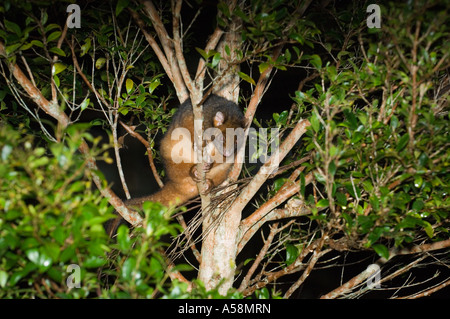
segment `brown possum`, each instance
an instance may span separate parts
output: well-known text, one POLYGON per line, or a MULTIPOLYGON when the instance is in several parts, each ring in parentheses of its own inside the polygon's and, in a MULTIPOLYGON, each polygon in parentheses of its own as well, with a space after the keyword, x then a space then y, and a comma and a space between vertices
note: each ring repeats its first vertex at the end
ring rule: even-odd
MULTIPOLYGON (((199 194, 196 183, 200 180, 196 167, 194 144, 194 118, 191 101, 188 100, 182 104, 174 115, 171 123, 160 143, 160 153, 166 174, 166 180, 164 186, 154 194, 138 198, 131 199, 124 202, 129 206, 141 206, 144 201, 160 202, 164 205, 179 205, 193 198, 199 194)), ((206 173, 207 190, 219 185, 225 180, 232 165, 235 152, 241 144, 244 134, 245 118, 242 112, 236 104, 216 95, 210 95, 203 104, 203 145, 205 160, 204 169, 206 173)))

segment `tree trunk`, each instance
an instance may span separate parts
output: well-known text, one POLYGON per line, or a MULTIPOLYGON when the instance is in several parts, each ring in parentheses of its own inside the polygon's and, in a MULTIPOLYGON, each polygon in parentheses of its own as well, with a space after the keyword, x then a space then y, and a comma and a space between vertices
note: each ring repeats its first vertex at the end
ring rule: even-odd
MULTIPOLYGON (((213 289, 220 284, 219 291, 224 296, 232 286, 234 278, 234 272, 236 267, 235 262, 237 251, 237 242, 241 212, 229 213, 222 214, 226 207, 220 205, 203 211, 203 239, 201 255, 202 257, 199 272, 199 279, 203 281, 207 290, 213 289)), ((234 62, 237 60, 235 49, 239 49, 241 44, 238 32, 237 33, 240 21, 234 20, 229 30, 218 45, 218 52, 220 52, 222 59, 219 65, 218 83, 215 83, 214 89, 214 93, 234 102, 237 103, 239 94, 239 81, 238 72, 239 64, 234 62), (229 57, 225 51, 226 44, 230 49, 231 54, 229 57)))

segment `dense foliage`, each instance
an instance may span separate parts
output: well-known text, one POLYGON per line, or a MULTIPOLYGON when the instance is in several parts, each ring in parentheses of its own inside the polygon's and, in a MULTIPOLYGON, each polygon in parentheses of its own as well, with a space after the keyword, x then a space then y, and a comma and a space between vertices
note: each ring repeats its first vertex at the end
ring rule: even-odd
MULTIPOLYGON (((367 3, 346 1, 326 9, 317 4, 304 8, 295 1, 255 1, 246 2, 232 11, 221 1, 213 11, 206 3, 192 5, 216 14, 201 18, 204 25, 225 28, 237 19, 241 22, 238 34, 243 46, 233 52, 225 46, 226 56, 215 50, 203 51, 205 31, 192 23, 184 37, 184 54, 205 60, 206 69, 212 74, 234 54, 242 68, 238 73, 242 87, 240 104, 247 106, 260 75, 273 66, 278 72, 269 82, 284 81, 299 88, 277 92, 275 100, 286 104, 264 110, 272 120, 253 119, 253 127, 278 127, 283 139, 301 119, 308 119, 311 125, 282 164, 301 162, 297 168, 287 169, 255 197, 254 206, 259 208, 289 182, 289 174, 300 166, 299 191, 295 195, 308 212, 302 218, 290 219, 278 233, 272 249, 266 252, 261 274, 249 289, 242 291, 231 290, 228 296, 237 297, 252 295, 261 298, 280 296, 279 288, 267 289, 279 269, 292 269, 296 261, 305 266, 303 258, 310 252, 373 252, 372 261, 388 261, 403 249, 449 240, 450 182, 449 89, 449 10, 444 1, 389 3, 381 6, 382 28, 366 28, 367 3), (321 238, 320 245, 304 249, 321 238), (271 60, 278 47, 278 56, 271 60)), ((79 148, 83 140, 89 143, 92 157, 109 164, 113 162, 109 155, 115 151, 114 163, 119 167, 119 148, 126 143, 118 134, 120 120, 143 124, 136 128, 148 141, 157 163, 156 138, 166 128, 175 110, 176 94, 163 68, 133 19, 127 13, 139 12, 143 5, 120 0, 113 4, 97 4, 96 10, 83 9, 83 28, 69 29, 61 44, 66 13, 44 1, 38 5, 31 2, 7 1, 0 5, 1 18, 0 39, 5 48, 5 56, 1 56, 0 121, 0 298, 154 298, 221 297, 217 290, 207 291, 199 280, 192 287, 168 277, 177 270, 194 278, 193 268, 185 264, 169 265, 164 253, 167 243, 183 229, 171 217, 174 212, 154 203, 146 203, 142 209, 143 225, 132 230, 122 225, 112 241, 105 232, 103 224, 114 216, 114 209, 96 189, 79 148), (7 70, 14 62, 22 67, 45 98, 54 101, 72 121, 66 130, 42 112, 35 111, 33 101, 26 98, 7 70), (107 142, 88 133, 91 128, 103 128, 111 140, 107 142), (78 275, 71 265, 80 267, 79 288, 70 288, 67 279, 78 275)), ((161 16, 168 29, 172 19, 170 3, 160 3, 161 16)), ((247 164, 242 175, 251 178, 258 166, 247 164)), ((196 18, 195 10, 187 8, 185 21, 196 18)), ((246 255, 241 270, 256 258, 246 255)))
MULTIPOLYGON (((391 4, 383 14, 383 29, 363 34, 349 33, 348 38, 339 39, 344 46, 342 51, 329 51, 340 67, 317 57, 314 65, 320 74, 321 83, 303 92, 296 92, 296 99, 301 109, 311 109, 311 125, 308 149, 314 149, 315 180, 322 186, 323 199, 317 200, 310 195, 310 201, 315 217, 330 228, 332 233, 345 234, 345 245, 352 249, 362 249, 372 247, 381 257, 389 258, 389 248, 409 246, 414 241, 430 239, 435 242, 449 237, 448 221, 450 204, 449 190, 450 180, 449 170, 450 154, 448 147, 450 139, 448 128, 449 118, 447 97, 437 98, 440 86, 441 73, 436 71, 439 65, 444 63, 450 49, 447 39, 450 31, 446 22, 448 11, 436 12, 425 7, 420 8, 407 5, 391 4), (350 49, 362 36, 366 37, 359 48, 363 54, 355 55, 350 49), (329 210, 314 213, 314 207, 328 207, 329 210)), ((359 25, 349 24, 355 28, 359 25)))
MULTIPOLYGON (((160 239, 163 235, 177 232, 176 226, 169 225, 168 211, 159 205, 144 205, 145 221, 141 229, 136 229, 131 239, 128 227, 120 226, 116 242, 112 242, 105 232, 103 223, 114 216, 112 207, 93 188, 89 176, 85 175, 85 162, 77 152, 80 136, 75 133, 60 143, 51 143, 43 147, 37 147, 35 138, 22 127, 14 129, 2 123, 0 127, 1 154, 0 179, 0 208, 2 212, 0 219, 0 298, 39 298, 58 297, 62 298, 101 297, 149 297, 170 292, 165 290, 166 275, 164 261, 160 253, 162 246, 160 239), (105 282, 105 274, 109 279, 109 286, 105 282), (98 272, 101 267, 106 269, 104 273, 98 272), (79 274, 74 269, 74 264, 78 268, 79 274)), ((81 134, 84 138, 96 142, 87 134, 81 134)), ((185 291, 178 288, 179 293, 185 291)))

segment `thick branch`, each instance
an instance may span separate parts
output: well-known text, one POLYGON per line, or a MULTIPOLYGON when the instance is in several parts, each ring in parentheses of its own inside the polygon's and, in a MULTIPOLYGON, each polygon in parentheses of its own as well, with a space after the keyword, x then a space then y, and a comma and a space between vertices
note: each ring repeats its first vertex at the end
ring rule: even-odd
POLYGON ((360 284, 367 279, 375 274, 380 269, 377 267, 367 267, 364 271, 355 276, 344 284, 330 292, 320 297, 320 299, 334 299, 341 295, 346 293, 351 290, 356 286, 360 284))
MULTIPOLYGON (((289 201, 283 209, 274 209, 279 205, 300 191, 300 182, 289 182, 289 185, 284 186, 278 191, 276 195, 266 202, 253 213, 245 219, 241 221, 240 228, 240 235, 238 247, 238 251, 239 253, 250 239, 263 224, 268 221, 277 220, 290 217, 296 217, 310 214, 310 211, 301 199, 294 199, 289 201)), ((305 185, 307 185, 313 180, 313 174, 309 173, 305 178, 305 185)))
POLYGON ((441 249, 448 248, 450 247, 450 239, 446 239, 448 240, 444 240, 428 244, 417 245, 410 248, 404 248, 400 250, 396 249, 394 249, 390 250, 390 254, 389 259, 390 259, 397 255, 403 255, 419 253, 423 252, 427 252, 441 249))
POLYGON ((155 7, 151 1, 143 1, 144 11, 150 19, 157 34, 163 49, 172 73, 172 81, 175 87, 177 94, 178 98, 181 103, 185 101, 189 98, 189 94, 187 90, 176 59, 174 49, 172 42, 173 41, 169 36, 161 20, 155 7))
MULTIPOLYGON (((195 79, 196 84, 199 91, 203 91, 203 87, 204 79, 206 72, 206 61, 202 58, 200 58, 197 68, 195 79)), ((210 37, 205 47, 204 51, 208 53, 209 51, 214 50, 217 46, 224 33, 224 31, 217 26, 213 33, 210 37)), ((231 49, 233 56, 235 51, 242 43, 232 43, 227 39, 223 41, 228 44, 231 49)), ((235 8, 237 0, 232 0, 226 2, 228 6, 229 12, 233 12, 235 8)), ((233 22, 230 29, 228 33, 231 37, 235 37, 236 30, 233 30, 235 26, 235 22, 233 22)), ((236 99, 219 94, 217 94, 231 100, 237 102, 237 96, 236 99)), ((224 50, 219 49, 218 51, 221 53, 222 57, 224 57, 224 50)))
MULTIPOLYGON (((248 128, 253 120, 254 115, 263 95, 266 85, 274 65, 269 65, 260 76, 254 90, 253 94, 246 111, 245 115, 247 122, 248 128)), ((236 161, 229 175, 229 180, 235 181, 239 177, 242 167, 242 161, 236 161)), ((280 54, 283 47, 279 46, 275 48, 275 49, 272 55, 272 61, 276 61, 280 54)), ((248 134, 248 130, 246 130, 244 141, 244 144, 241 149, 245 149, 245 146, 248 134)))
POLYGON ((286 155, 305 132, 307 128, 310 124, 308 120, 305 119, 298 122, 297 124, 288 136, 283 142, 279 149, 276 150, 265 164, 260 169, 249 184, 245 187, 232 206, 231 211, 237 211, 241 212, 247 204, 253 197, 267 179, 279 166, 279 165, 286 155))
POLYGON ((147 41, 155 53, 163 68, 165 72, 171 81, 174 82, 172 71, 164 54, 160 48, 158 44, 152 35, 146 31, 144 22, 134 10, 129 9, 130 12, 133 18, 136 22, 147 41))
MULTIPOLYGON (((199 90, 203 90, 203 83, 206 71, 206 61, 202 58, 200 58, 197 69, 195 80, 199 90)), ((204 51, 207 52, 216 48, 217 45, 224 32, 224 31, 217 27, 211 36, 206 46, 204 51)))
POLYGON ((180 36, 180 22, 181 18, 180 13, 182 5, 182 1, 172 0, 173 8, 173 34, 174 40, 173 42, 177 61, 180 72, 183 77, 184 82, 187 88, 191 94, 197 94, 196 87, 190 76, 183 53, 182 44, 182 39, 180 36))

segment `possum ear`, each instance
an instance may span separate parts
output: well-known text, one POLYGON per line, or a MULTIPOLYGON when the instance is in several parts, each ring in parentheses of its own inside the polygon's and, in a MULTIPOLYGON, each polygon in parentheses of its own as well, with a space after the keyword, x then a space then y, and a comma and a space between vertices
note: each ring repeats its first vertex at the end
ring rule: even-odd
POLYGON ((225 120, 225 116, 222 112, 218 111, 215 115, 213 121, 214 127, 218 127, 224 124, 225 120))

